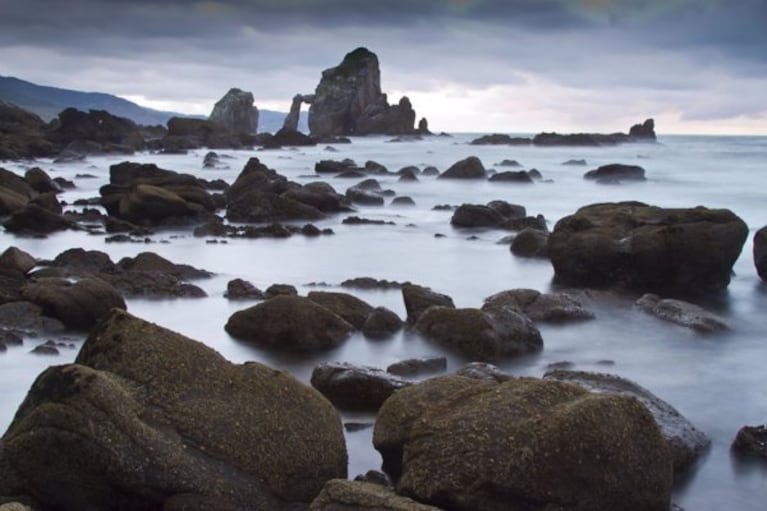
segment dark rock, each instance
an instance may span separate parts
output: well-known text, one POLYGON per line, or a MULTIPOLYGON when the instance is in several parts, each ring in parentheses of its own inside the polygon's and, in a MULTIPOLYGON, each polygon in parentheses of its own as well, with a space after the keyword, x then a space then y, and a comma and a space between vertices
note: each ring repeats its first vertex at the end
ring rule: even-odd
POLYGON ((598 393, 616 394, 636 399, 643 404, 652 415, 668 447, 673 459, 674 471, 678 476, 689 468, 708 448, 710 444, 710 439, 693 425, 673 407, 644 388, 629 380, 613 375, 575 371, 555 370, 546 373, 545 378, 575 384, 591 392, 598 393))
POLYGON ((46 234, 58 231, 77 228, 76 223, 58 214, 52 212, 35 204, 29 204, 18 211, 14 211, 11 215, 3 224, 6 230, 13 233, 25 233, 46 234))
POLYGON ((62 215, 63 211, 62 203, 59 202, 57 196, 54 192, 47 192, 40 194, 30 200, 27 206, 35 205, 55 215, 62 215))
POLYGON ((365 172, 372 174, 388 174, 388 169, 383 165, 375 161, 367 160, 364 167, 365 172))
POLYGON ((369 314, 361 328, 362 332, 366 337, 374 339, 381 339, 390 337, 399 331, 403 327, 403 322, 396 313, 385 307, 375 307, 369 314))
POLYGON ((515 378, 500 382, 455 376, 446 376, 431 379, 398 391, 382 407, 377 416, 373 441, 383 458, 383 468, 396 482, 396 492, 445 509, 480 510, 500 509, 665 510, 669 509, 673 475, 671 456, 651 414, 636 399, 612 394, 594 394, 570 384, 530 378, 515 378))
POLYGON ((220 157, 216 152, 210 151, 204 156, 203 161, 203 168, 215 168, 220 162, 220 157))
POLYGON ((584 174, 584 178, 592 180, 642 181, 646 180, 645 175, 645 171, 642 167, 634 165, 614 164, 609 164, 601 166, 594 170, 589 171, 584 174))
POLYGON ((505 159, 495 164, 496 166, 515 167, 517 168, 522 166, 518 161, 514 160, 505 159))
POLYGON ((300 117, 301 106, 303 102, 311 103, 314 98, 310 95, 306 95, 296 94, 291 101, 291 106, 287 115, 283 123, 283 129, 291 131, 298 131, 298 125, 300 117))
POLYGON ((41 307, 45 315, 59 320, 69 327, 80 329, 89 329, 109 313, 112 308, 126 309, 126 303, 115 288, 103 280, 95 278, 85 278, 73 283, 65 279, 43 278, 29 283, 22 288, 21 293, 24 299, 41 307))
POLYGON ((41 344, 30 351, 31 354, 42 355, 58 355, 61 353, 56 346, 49 343, 41 344))
POLYGON ((300 188, 293 188, 284 193, 283 197, 287 199, 291 199, 315 208, 324 213, 347 212, 353 210, 351 203, 347 198, 340 194, 329 184, 322 182, 312 182, 306 184, 300 188))
POLYGON ((451 219, 451 225, 458 227, 474 228, 477 227, 494 227, 501 223, 504 219, 502 215, 495 210, 487 206, 468 204, 463 204, 456 209, 451 219))
POLYGON ((513 254, 522 257, 548 258, 548 248, 547 248, 549 233, 538 229, 526 227, 519 232, 514 238, 511 243, 510 250, 513 254))
POLYGON ((409 168, 404 168, 399 173, 400 176, 398 180, 400 182, 418 182, 417 172, 415 172, 409 168))
POLYGON ((74 364, 49 368, 38 377, 0 444, 0 463, 6 476, 0 482, 0 495, 27 495, 36 500, 41 509, 219 509, 224 510, 305 508, 329 479, 346 477, 347 456, 339 415, 321 395, 286 373, 254 362, 233 365, 207 346, 117 310, 87 338, 74 364))
POLYGON ((503 307, 478 309, 468 308, 459 309, 448 307, 430 307, 422 314, 414 325, 414 329, 427 338, 474 360, 483 361, 490 361, 542 350, 543 342, 540 333, 529 318, 512 310, 503 307))
POLYGON ((408 196, 399 196, 401 197, 396 197, 391 201, 390 206, 415 206, 416 204, 412 198, 408 196))
POLYGON ((415 324, 425 311, 434 306, 447 307, 455 307, 454 303, 451 297, 434 291, 429 288, 412 284, 406 284, 402 286, 402 293, 407 316, 407 323, 411 326, 415 324))
POLYGON ((470 142, 471 145, 528 145, 532 143, 531 138, 517 137, 512 137, 506 134, 491 134, 489 135, 485 135, 475 139, 470 142))
POLYGON ((117 266, 126 271, 140 272, 138 271, 164 273, 169 274, 182 279, 195 279, 211 277, 213 274, 205 270, 198 269, 190 265, 174 263, 155 253, 151 252, 142 252, 133 258, 125 257, 118 262, 117 266))
POLYGON ((19 346, 23 344, 23 338, 15 332, 8 330, 0 329, 0 343, 4 346, 19 346))
POLYGON ((16 332, 37 334, 42 333, 59 333, 66 329, 61 321, 44 315, 42 307, 27 301, 23 301, 20 295, 17 301, 10 302, 0 305, 0 324, 16 332))
POLYGON ((346 293, 318 291, 312 291, 306 296, 311 300, 328 309, 342 318, 351 324, 357 329, 361 329, 374 309, 371 305, 360 299, 350 294, 346 293))
POLYGON ((12 246, 4 250, 0 256, 0 270, 5 271, 11 271, 16 272, 22 275, 26 275, 30 271, 38 264, 35 258, 26 252, 16 247, 12 246))
POLYGON ((322 160, 316 163, 314 169, 317 174, 340 174, 352 170, 359 170, 359 168, 353 160, 347 159, 341 161, 333 160, 322 160))
POLYGON ((654 129, 654 120, 650 118, 646 120, 640 124, 636 124, 631 127, 629 131, 629 136, 639 140, 654 141, 656 140, 656 135, 654 129))
POLYGON ((400 376, 407 377, 417 376, 426 373, 430 373, 443 372, 447 370, 447 357, 434 357, 432 358, 418 358, 402 360, 389 365, 386 369, 387 372, 400 376))
POLYGON ((511 182, 518 183, 529 184, 533 183, 533 179, 528 173, 527 171, 506 171, 504 172, 496 173, 489 178, 489 181, 494 182, 511 182))
POLYGON ((292 147, 313 146, 317 145, 317 140, 296 130, 291 130, 284 128, 280 128, 273 136, 266 140, 261 145, 266 149, 274 149, 282 147, 292 147))
POLYGON ((98 152, 111 152, 124 153, 145 149, 145 143, 144 138, 136 124, 131 120, 115 116, 106 111, 100 110, 90 110, 86 113, 73 108, 68 108, 59 113, 55 129, 49 133, 48 138, 55 143, 63 146, 75 141, 95 143, 98 152))
POLYGON ((634 303, 637 308, 664 320, 704 333, 718 332, 729 329, 725 321, 721 318, 697 305, 677 299, 661 299, 658 295, 647 293, 634 303))
POLYGON ((362 367, 344 363, 323 363, 314 368, 311 378, 311 384, 335 405, 342 408, 376 412, 386 399, 390 397, 394 392, 411 384, 411 382, 399 378, 380 369, 369 367, 362 367))
POLYGON ((267 289, 265 294, 266 298, 272 298, 278 296, 298 296, 298 292, 295 286, 288 284, 271 284, 267 289))
POLYGON ((45 123, 40 117, 11 103, 0 100, 0 160, 14 160, 23 158, 50 157, 54 156, 58 149, 55 145, 45 138, 45 123))
POLYGON ((427 166, 421 171, 422 175, 427 176, 437 176, 440 174, 438 169, 436 167, 432 166, 427 166))
POLYGON ((232 300, 255 299, 260 300, 265 298, 265 294, 251 283, 240 278, 231 280, 227 284, 227 290, 224 296, 229 299, 232 300))
POLYGON ((515 378, 511 375, 503 372, 496 366, 492 364, 484 362, 470 362, 456 372, 456 376, 462 376, 473 379, 484 380, 500 383, 515 378))
POLYGON ((453 164, 439 176, 440 179, 445 178, 468 179, 485 179, 487 173, 480 159, 475 156, 471 156, 453 164))
POLYGON ((346 192, 346 196, 351 202, 362 205, 369 206, 383 206, 385 202, 384 198, 379 194, 361 188, 357 185, 349 188, 346 192))
POLYGON ((30 202, 37 194, 23 178, 12 172, 0 167, 0 216, 5 216, 20 210, 30 202))
POLYGON ((365 48, 358 48, 346 55, 340 65, 325 70, 315 92, 309 112, 309 126, 312 137, 319 138, 342 135, 389 134, 399 134, 414 133, 415 113, 408 99, 404 96, 397 105, 389 105, 386 95, 381 92, 379 63, 376 55, 365 48))
POLYGON ((585 159, 571 159, 562 163, 562 165, 571 166, 583 166, 587 165, 587 163, 585 159))
POLYGON ((358 170, 347 170, 335 176, 336 178, 347 179, 358 179, 363 177, 367 174, 358 170))
POLYGON ((624 202, 592 205, 580 209, 573 215, 563 218, 557 223, 548 243, 549 253, 558 281, 572 285, 593 287, 618 285, 634 289, 664 293, 696 293, 724 290, 729 283, 732 267, 739 255, 749 230, 743 221, 729 210, 718 210, 699 207, 688 209, 664 209, 636 202, 624 202))
MULTIPOLYGON (((530 178, 534 180, 539 180, 543 178, 541 172, 534 168, 529 170, 528 169, 527 173, 530 178)), ((548 183, 551 180, 547 180, 548 183)))
POLYGON ((439 511, 439 508, 423 504, 397 494, 391 489, 382 484, 362 481, 352 481, 336 479, 328 482, 309 508, 313 511, 439 511))
POLYGON ((341 283, 341 287, 364 289, 400 289, 407 283, 402 283, 395 281, 391 281, 384 279, 376 279, 369 277, 359 277, 357 278, 348 279, 341 283))
POLYGON ((541 293, 532 289, 515 289, 497 293, 485 299, 483 309, 506 308, 525 315, 534 321, 559 323, 569 321, 575 321, 593 319, 595 315, 583 307, 582 303, 566 292, 552 293, 541 293))
POLYGON ((26 171, 24 178, 31 188, 40 194, 48 192, 60 193, 62 190, 61 186, 57 183, 42 169, 37 166, 26 171))
POLYGON ((428 127, 428 120, 424 117, 419 120, 418 124, 417 131, 420 134, 429 135, 433 134, 430 131, 428 127))
POLYGON ((753 241, 753 254, 754 262, 758 274, 763 281, 767 281, 767 226, 758 230, 754 236, 753 241))
POLYGON ((216 122, 204 119, 173 117, 167 122, 168 132, 160 143, 166 152, 176 153, 191 149, 206 147, 210 149, 240 149, 252 146, 256 139, 253 135, 243 132, 237 133, 216 122))
POLYGON ((216 103, 209 117, 209 121, 217 123, 233 132, 256 133, 258 129, 259 112, 256 106, 254 106, 254 98, 252 93, 243 91, 237 88, 232 88, 216 103))
POLYGON ((354 326, 326 308, 306 298, 297 296, 277 296, 249 308, 236 312, 230 317, 225 326, 226 331, 235 338, 279 349, 305 351, 331 348, 341 343, 355 330, 354 326))
POLYGON ((370 219, 366 218, 362 218, 358 216, 351 216, 346 218, 342 222, 342 224, 349 225, 395 225, 395 223, 390 221, 370 219))
POLYGON ((738 432, 731 446, 732 451, 740 455, 751 456, 767 460, 767 426, 744 426, 738 432))
POLYGON ((59 268, 66 268, 71 276, 91 276, 106 271, 114 271, 115 265, 108 254, 104 252, 95 250, 87 250, 80 248, 73 248, 65 251, 57 255, 52 262, 52 266, 59 268))
POLYGON ((373 427, 373 423, 365 422, 345 422, 344 427, 345 431, 349 432, 353 432, 362 431, 366 429, 369 429, 373 427))
POLYGON ((322 231, 319 228, 312 224, 305 224, 301 229, 301 233, 308 237, 314 237, 322 235, 322 231))

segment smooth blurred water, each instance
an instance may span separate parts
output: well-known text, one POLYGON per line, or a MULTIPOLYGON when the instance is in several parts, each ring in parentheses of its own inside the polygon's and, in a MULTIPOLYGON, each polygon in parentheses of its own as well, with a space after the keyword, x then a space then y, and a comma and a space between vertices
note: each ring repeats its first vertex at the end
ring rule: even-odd
MULTIPOLYGON (((712 438, 713 446, 689 480, 677 485, 674 499, 688 511, 730 509, 762 511, 767 501, 766 469, 762 466, 742 464, 730 457, 729 446, 740 426, 767 423, 767 338, 767 290, 756 274, 751 253, 753 232, 767 223, 764 189, 767 182, 767 139, 760 137, 661 137, 658 144, 640 144, 603 148, 552 148, 467 145, 472 136, 434 137, 418 142, 392 143, 383 137, 358 138, 330 153, 324 147, 262 151, 223 151, 228 169, 202 169, 203 150, 181 156, 142 154, 129 157, 93 157, 82 163, 59 165, 44 160, 36 163, 52 175, 75 180, 77 188, 60 196, 67 201, 98 196, 98 188, 108 180, 108 165, 124 160, 153 162, 165 168, 232 183, 248 159, 254 156, 291 179, 303 183, 325 179, 341 192, 358 181, 313 175, 314 162, 323 159, 375 160, 393 170, 409 165, 435 165, 441 172, 457 160, 476 154, 488 168, 504 159, 516 159, 527 169, 538 168, 546 181, 531 185, 443 180, 421 175, 417 183, 399 183, 396 177, 378 177, 383 187, 414 198, 417 207, 359 207, 359 216, 396 222, 393 226, 342 226, 343 214, 318 223, 335 231, 332 237, 246 240, 237 238, 213 245, 185 230, 158 233, 151 244, 107 244, 103 237, 68 231, 42 239, 0 234, 1 247, 15 245, 44 260, 74 246, 108 252, 114 261, 149 249, 175 262, 189 264, 217 273, 213 278, 195 282, 210 295, 205 299, 128 300, 129 312, 210 345, 234 362, 257 360, 289 371, 306 383, 317 362, 344 361, 381 367, 403 358, 444 354, 440 348, 412 334, 402 333, 387 341, 371 341, 357 334, 333 351, 310 357, 269 352, 230 338, 222 328, 231 314, 251 303, 229 302, 223 296, 228 280, 241 277, 264 289, 273 283, 292 283, 303 294, 313 289, 305 284, 318 281, 336 285, 348 278, 365 276, 418 283, 452 296, 458 307, 479 306, 484 298, 501 290, 524 287, 550 291, 553 272, 549 262, 518 259, 497 241, 508 233, 497 230, 463 230, 450 227, 451 212, 431 210, 436 204, 484 203, 498 198, 526 206, 529 214, 543 214, 550 224, 580 207, 595 202, 637 200, 660 206, 730 208, 745 220, 751 230, 727 293, 706 303, 731 324, 731 333, 705 337, 633 310, 631 296, 594 307, 597 320, 565 326, 542 326, 545 349, 539 354, 499 364, 513 374, 541 376, 549 363, 568 360, 578 369, 616 373, 628 377, 669 402, 712 438), (612 187, 583 180, 584 171, 612 162, 643 165, 649 181, 612 187), (568 159, 587 159, 586 167, 562 166, 568 159), (97 175, 95 179, 74 177, 86 173, 97 175), (598 364, 607 359, 615 365, 598 364)), ((64 349, 60 357, 35 357, 27 352, 43 339, 27 339, 23 347, 10 347, 0 358, 0 430, 6 427, 34 378, 45 366, 73 361, 76 351, 64 349)), ((347 434, 350 457, 349 476, 379 467, 380 459, 370 443, 371 429, 347 434)), ((400 291, 350 291, 373 305, 385 305, 405 317, 400 291)), ((30 165, 5 162, 4 167, 22 174, 30 165)), ((455 370, 467 361, 449 354, 449 370, 455 370)), ((344 414, 348 420, 373 422, 372 415, 344 414)))

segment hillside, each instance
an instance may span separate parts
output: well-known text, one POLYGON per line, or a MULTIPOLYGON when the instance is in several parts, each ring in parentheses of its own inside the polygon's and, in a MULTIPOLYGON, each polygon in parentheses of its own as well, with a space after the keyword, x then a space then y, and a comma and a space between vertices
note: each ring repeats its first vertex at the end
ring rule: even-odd
MULTIPOLYGON (((168 119, 175 116, 186 117, 198 117, 175 112, 160 111, 144 107, 115 95, 97 92, 86 92, 39 85, 13 77, 0 76, 0 99, 17 105, 36 114, 48 122, 54 118, 63 110, 70 107, 85 111, 93 109, 98 110, 105 110, 116 116, 128 118, 141 125, 165 125, 168 119)), ((259 132, 274 132, 281 127, 286 113, 260 109, 259 132)), ((298 129, 307 130, 304 112, 298 129)))

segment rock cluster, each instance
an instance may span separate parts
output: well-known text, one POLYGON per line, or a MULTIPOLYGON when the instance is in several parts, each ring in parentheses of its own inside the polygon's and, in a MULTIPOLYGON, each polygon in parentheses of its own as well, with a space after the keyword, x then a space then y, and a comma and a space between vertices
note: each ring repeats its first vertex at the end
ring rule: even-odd
POLYGON ((561 134, 553 132, 540 133, 531 138, 519 137, 512 137, 506 134, 496 134, 484 135, 471 141, 470 145, 525 145, 554 146, 609 146, 623 143, 642 142, 655 142, 654 119, 647 119, 642 123, 631 126, 628 134, 624 133, 600 134, 594 133, 561 134))
POLYGON ((3 226, 7 231, 17 233, 47 234, 55 231, 76 228, 75 222, 67 216, 63 215, 63 209, 57 198, 57 194, 61 192, 61 187, 57 182, 51 179, 46 172, 38 168, 33 168, 27 171, 23 177, 0 167, 0 216, 7 217, 3 222, 3 226))

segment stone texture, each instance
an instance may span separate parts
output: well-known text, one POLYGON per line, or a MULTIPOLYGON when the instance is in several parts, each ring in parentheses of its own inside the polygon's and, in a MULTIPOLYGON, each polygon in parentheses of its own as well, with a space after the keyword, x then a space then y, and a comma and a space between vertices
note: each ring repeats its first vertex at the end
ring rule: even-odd
POLYGON ((216 103, 209 117, 209 120, 217 123, 234 132, 253 133, 257 133, 259 114, 258 109, 254 105, 254 98, 252 93, 241 90, 237 88, 232 88, 216 103))
POLYGON ((676 299, 663 299, 656 295, 647 293, 634 303, 637 308, 664 320, 704 333, 720 332, 729 328, 725 321, 720 317, 692 303, 676 299))

